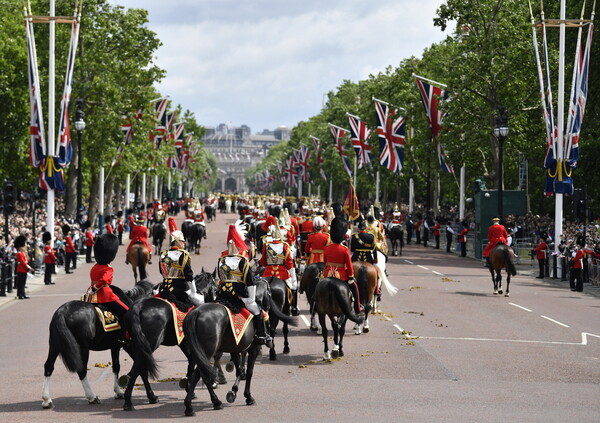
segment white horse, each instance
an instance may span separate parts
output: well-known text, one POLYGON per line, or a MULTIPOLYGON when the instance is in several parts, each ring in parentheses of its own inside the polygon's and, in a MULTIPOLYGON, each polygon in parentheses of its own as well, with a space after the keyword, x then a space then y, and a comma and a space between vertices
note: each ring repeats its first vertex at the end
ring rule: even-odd
POLYGON ((225 213, 229 214, 231 211, 232 201, 229 199, 228 198, 225 202, 225 213))

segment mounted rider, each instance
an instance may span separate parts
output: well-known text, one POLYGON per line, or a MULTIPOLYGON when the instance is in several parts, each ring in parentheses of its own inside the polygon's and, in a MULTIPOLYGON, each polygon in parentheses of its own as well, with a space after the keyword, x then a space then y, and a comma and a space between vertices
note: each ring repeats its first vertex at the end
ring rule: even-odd
POLYGON ((183 234, 180 230, 177 230, 177 226, 173 218, 169 216, 169 227, 171 243, 169 249, 161 252, 160 257, 159 270, 163 279, 157 296, 175 304, 180 310, 186 312, 193 306, 197 306, 204 303, 204 297, 196 292, 190 254, 184 249, 185 241, 183 234))
POLYGON ((397 204, 395 204, 393 210, 391 214, 389 223, 388 224, 388 229, 390 229, 394 226, 398 225, 402 225, 404 222, 404 218, 397 204))
POLYGON ((166 213, 163 209, 163 208, 162 204, 158 203, 155 210, 156 210, 154 214, 154 221, 157 223, 164 223, 166 219, 166 213))
POLYGON ((352 235, 350 245, 350 250, 352 253, 352 262, 360 261, 367 262, 373 264, 377 262, 375 239, 373 234, 366 232, 367 223, 363 220, 358 223, 358 233, 352 235))
POLYGON ((324 263, 324 250, 326 246, 330 244, 330 239, 329 234, 323 231, 326 225, 325 220, 320 216, 316 216, 312 221, 313 228, 314 232, 309 235, 306 242, 305 251, 309 256, 306 265, 314 263, 324 263))
MULTIPOLYGON (((125 252, 128 253, 130 249, 134 244, 139 243, 145 245, 149 252, 152 252, 152 249, 148 243, 148 229, 144 225, 144 220, 141 216, 133 217, 134 226, 130 229, 130 242, 125 252)), ((152 264, 152 256, 150 253, 150 259, 149 264, 152 264)), ((130 264, 129 263, 126 257, 126 264, 130 264)))
POLYGON ((492 249, 498 244, 507 244, 507 240, 508 236, 506 229, 500 222, 499 217, 492 217, 492 224, 489 228, 487 237, 488 243, 483 252, 483 256, 486 260, 485 267, 492 267, 489 259, 489 255, 492 249))
POLYGON ((265 345, 272 349, 273 346, 271 337, 267 334, 265 322, 261 309, 255 300, 256 288, 253 282, 254 279, 250 265, 249 257, 246 245, 236 225, 230 225, 227 240, 228 249, 224 251, 219 259, 217 268, 219 280, 219 286, 216 300, 231 309, 238 310, 245 307, 254 317, 253 319, 256 336, 260 345, 265 345))
POLYGON ((376 248, 384 254, 387 255, 388 251, 388 247, 383 231, 384 231, 380 222, 376 219, 375 214, 375 210, 372 205, 369 215, 367 217, 367 224, 366 231, 374 236, 376 248))

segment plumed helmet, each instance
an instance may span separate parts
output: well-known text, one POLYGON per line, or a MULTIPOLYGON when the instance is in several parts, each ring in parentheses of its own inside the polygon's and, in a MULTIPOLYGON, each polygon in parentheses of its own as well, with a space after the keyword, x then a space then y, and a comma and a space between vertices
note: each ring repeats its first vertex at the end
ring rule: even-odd
POLYGON ((173 217, 169 217, 168 220, 168 225, 169 233, 171 233, 171 234, 178 229, 177 224, 174 218, 173 217))
POLYGON ((347 225, 347 221, 341 218, 337 217, 331 222, 330 231, 330 235, 331 241, 338 244, 344 241, 348 226, 347 225))
POLYGON ((320 216, 316 216, 313 220, 313 225, 315 228, 323 228, 325 225, 325 220, 320 216))
POLYGON ((51 233, 47 231, 43 233, 42 237, 42 241, 45 243, 51 241, 52 237, 51 233))
POLYGON ((268 235, 274 240, 282 240, 282 234, 280 228, 276 226, 272 226, 269 231, 268 235))
POLYGON ((233 246, 239 251, 243 251, 247 250, 247 247, 240 232, 238 228, 235 224, 230 224, 228 230, 227 241, 228 249, 233 242, 233 246))
POLYGON ((118 250, 119 245, 119 241, 117 235, 107 233, 102 235, 97 238, 93 247, 96 263, 103 265, 107 265, 111 263, 115 258, 118 250))
POLYGON ((183 234, 180 230, 176 230, 170 233, 171 238, 171 242, 177 241, 184 242, 185 242, 185 239, 183 234))
POLYGON ((63 235, 66 236, 68 235, 71 229, 69 224, 64 223, 61 228, 62 230, 63 235))
POLYGON ((22 235, 18 236, 17 236, 14 241, 14 247, 18 249, 19 248, 24 247, 26 244, 26 237, 22 235))
POLYGON ((266 233, 268 230, 270 226, 274 226, 278 224, 277 223, 275 218, 273 215, 269 215, 266 219, 262 226, 262 230, 266 233))
POLYGON ((144 222, 144 218, 141 216, 139 215, 135 217, 135 222, 139 225, 143 224, 144 222))

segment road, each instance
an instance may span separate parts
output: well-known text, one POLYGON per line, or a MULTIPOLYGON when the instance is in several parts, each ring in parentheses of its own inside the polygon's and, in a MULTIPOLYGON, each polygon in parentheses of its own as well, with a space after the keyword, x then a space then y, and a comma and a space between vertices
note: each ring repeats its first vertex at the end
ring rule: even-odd
MULTIPOLYGON (((291 329, 290 354, 282 355, 282 340, 276 337, 278 360, 272 363, 265 352, 256 368, 252 392, 258 404, 248 408, 240 395, 235 404, 226 404, 224 410, 213 411, 206 390, 197 389, 196 418, 205 421, 341 422, 365 420, 375 422, 600 422, 600 303, 597 287, 586 285, 583 293, 571 292, 565 283, 552 283, 521 274, 511 280, 510 297, 492 295, 492 281, 480 262, 413 244, 405 248, 403 256, 388 259, 389 280, 400 289, 394 298, 384 292, 379 313, 371 317, 371 333, 355 336, 349 323, 342 359, 322 362, 322 339, 307 328, 307 304, 302 298, 300 326, 291 329)), ((160 379, 152 384, 161 402, 149 405, 142 390, 134 390, 135 412, 122 412, 122 401, 113 399, 111 369, 103 366, 110 361, 110 352, 91 352, 88 377, 102 404, 87 405, 79 379, 58 362, 50 386, 55 409, 41 409, 42 368, 47 355, 48 324, 54 311, 62 303, 80 297, 88 285, 90 264, 81 263, 73 275, 57 274, 56 285, 48 286, 29 280, 29 300, 4 299, 0 306, 0 409, 2 422, 94 422, 124 419, 131 421, 162 421, 183 416, 185 395, 175 381, 184 375, 186 362, 178 347, 161 347, 155 354, 160 366, 160 379)), ((227 225, 235 220, 235 214, 220 215, 208 227, 208 237, 199 256, 192 256, 194 270, 213 269, 225 244, 227 225)), ((114 262, 116 284, 126 289, 133 285, 132 269, 124 264, 124 246, 114 262)), ((148 277, 155 282, 160 282, 156 258, 148 277)), ((124 357, 121 362, 125 371, 131 367, 131 359, 124 357)), ((228 388, 220 387, 217 391, 223 402, 228 388)))

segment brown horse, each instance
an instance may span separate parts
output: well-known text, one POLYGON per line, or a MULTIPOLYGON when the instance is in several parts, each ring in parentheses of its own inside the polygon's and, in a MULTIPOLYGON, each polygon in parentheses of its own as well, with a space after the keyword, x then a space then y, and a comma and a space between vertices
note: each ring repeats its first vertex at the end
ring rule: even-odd
POLYGON ((368 286, 364 293, 362 291, 359 293, 360 297, 360 301, 365 311, 365 318, 363 326, 357 323, 354 327, 355 335, 359 335, 363 332, 368 334, 369 330, 368 315, 371 310, 376 311, 377 302, 375 298, 375 294, 378 282, 378 274, 377 269, 372 263, 359 261, 353 263, 354 274, 358 276, 361 267, 364 267, 366 271, 366 277, 368 282, 368 286))
POLYGON ((146 267, 150 259, 150 252, 144 244, 140 243, 136 243, 132 245, 127 255, 127 260, 131 265, 133 270, 135 282, 136 284, 138 280, 138 269, 139 271, 140 279, 143 280, 147 277, 146 271, 146 267))
POLYGON ((501 270, 506 269, 507 273, 505 298, 509 296, 509 287, 511 276, 515 276, 517 272, 514 262, 514 253, 511 248, 504 244, 498 244, 490 251, 489 259, 491 264, 489 268, 492 278, 494 286, 494 295, 502 294, 502 279, 501 270))

